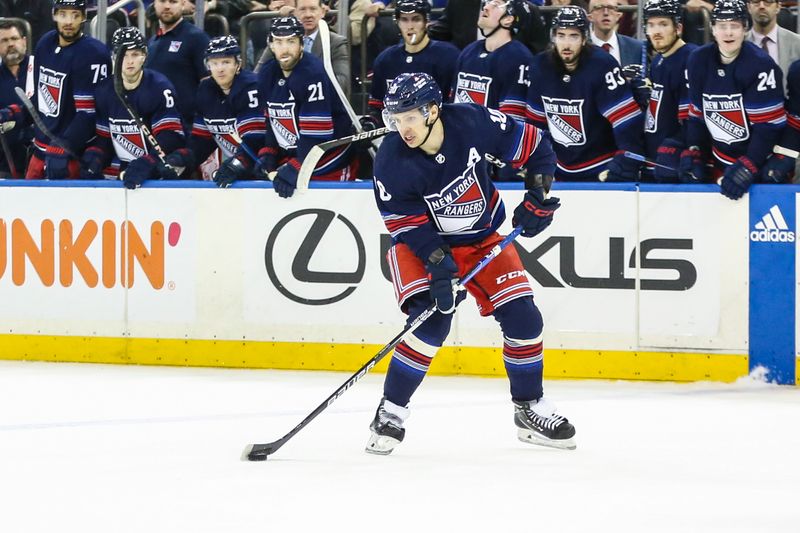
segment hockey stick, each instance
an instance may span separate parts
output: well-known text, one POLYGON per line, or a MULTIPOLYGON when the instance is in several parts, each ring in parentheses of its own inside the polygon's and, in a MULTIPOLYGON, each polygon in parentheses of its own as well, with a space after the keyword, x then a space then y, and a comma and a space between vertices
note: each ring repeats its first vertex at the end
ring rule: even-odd
MULTIPOLYGON (((417 317, 400 333, 358 370, 344 383, 286 435, 279 439, 270 443, 262 444, 251 444, 246 447, 241 457, 243 461, 262 461, 275 452, 305 427, 366 374, 402 341, 436 312, 436 305, 432 304, 417 317)), ((500 254, 502 250, 514 241, 522 233, 523 227, 515 227, 511 233, 507 236, 474 266, 472 270, 459 280, 455 286, 456 290, 463 289, 468 282, 500 254)))
POLYGON ((0 144, 5 157, 8 163, 9 168, 12 179, 19 179, 19 175, 15 164, 13 158, 7 139, 3 130, 0 126, 0 144))
POLYGON ((367 131, 321 143, 312 147, 307 154, 303 161, 300 169, 298 173, 297 188, 300 191, 307 190, 310 179, 317 165, 326 152, 337 147, 359 141, 370 140, 378 138, 387 134, 391 131, 386 127, 367 131))
MULTIPOLYGON (((647 158, 639 154, 630 151, 626 151, 622 154, 626 157, 634 160, 640 162, 650 165, 668 170, 674 172, 679 173, 679 169, 658 163, 647 158)), ((603 170, 598 176, 599 181, 604 182, 607 180, 608 170, 603 170)))
POLYGON ((43 135, 47 137, 50 141, 50 143, 63 150, 67 155, 73 159, 79 159, 63 140, 53 134, 45 124, 32 102, 23 89, 19 87, 15 87, 15 92, 30 115, 35 125, 43 135))

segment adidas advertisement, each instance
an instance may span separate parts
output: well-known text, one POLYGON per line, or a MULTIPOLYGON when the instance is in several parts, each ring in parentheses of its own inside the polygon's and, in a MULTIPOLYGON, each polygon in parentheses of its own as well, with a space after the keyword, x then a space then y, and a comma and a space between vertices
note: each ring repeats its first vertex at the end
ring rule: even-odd
POLYGON ((782 242, 793 243, 796 239, 796 233, 790 229, 777 203, 768 209, 770 210, 762 216, 760 221, 755 224, 753 229, 750 233, 750 240, 757 242, 782 242))

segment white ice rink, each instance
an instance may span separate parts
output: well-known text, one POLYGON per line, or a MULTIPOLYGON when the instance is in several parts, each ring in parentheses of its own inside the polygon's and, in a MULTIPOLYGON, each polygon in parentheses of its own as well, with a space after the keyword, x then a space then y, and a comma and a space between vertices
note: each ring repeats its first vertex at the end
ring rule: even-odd
POLYGON ((560 452, 517 442, 505 379, 428 377, 414 399, 405 442, 388 458, 363 453, 371 418, 381 393, 382 375, 367 376, 265 463, 241 463, 239 454, 247 443, 273 441, 287 432, 347 378, 347 374, 8 362, 0 362, 0 532, 161 533, 382 532, 796 532, 800 531, 800 390, 743 380, 736 384, 677 384, 583 381, 546 381, 546 392, 577 427, 578 450, 560 452))

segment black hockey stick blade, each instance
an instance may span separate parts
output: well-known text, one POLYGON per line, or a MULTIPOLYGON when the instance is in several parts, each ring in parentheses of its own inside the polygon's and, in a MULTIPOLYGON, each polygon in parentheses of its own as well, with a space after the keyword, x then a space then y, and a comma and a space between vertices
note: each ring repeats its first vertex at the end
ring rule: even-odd
POLYGON ((15 92, 30 115, 35 125, 45 136, 49 138, 51 144, 60 148, 73 159, 78 159, 74 152, 69 148, 65 142, 58 137, 54 135, 44 123, 41 117, 31 101, 28 97, 24 89, 20 87, 15 87, 15 92))
POLYGON ((251 444, 246 447, 241 457, 242 461, 264 461, 280 447, 281 441, 274 441, 276 442, 265 444, 251 444))
POLYGON ((390 132, 389 128, 384 127, 344 137, 321 143, 312 147, 307 154, 303 161, 298 173, 297 190, 302 191, 307 190, 311 177, 319 162, 327 151, 331 150, 340 146, 366 140, 372 140, 384 136, 390 132))

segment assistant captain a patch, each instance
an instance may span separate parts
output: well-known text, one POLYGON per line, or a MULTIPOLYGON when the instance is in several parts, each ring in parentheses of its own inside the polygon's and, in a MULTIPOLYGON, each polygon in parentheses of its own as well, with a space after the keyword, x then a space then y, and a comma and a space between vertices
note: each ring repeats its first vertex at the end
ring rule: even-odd
POLYGON ((473 103, 483 106, 487 106, 489 90, 492 82, 492 78, 463 72, 459 72, 457 82, 454 101, 456 103, 473 103))
POLYGON ((486 211, 487 203, 484 193, 480 186, 476 172, 476 166, 472 165, 460 176, 447 185, 439 193, 425 196, 425 200, 440 231, 450 233, 461 233, 470 231, 486 211))
POLYGON ((585 129, 583 118, 583 99, 565 99, 542 96, 542 101, 548 124, 548 128, 554 141, 564 146, 571 146, 582 145, 586 143, 585 129))
POLYGON ((749 129, 741 94, 721 95, 703 93, 703 110, 705 123, 708 130, 713 139, 721 143, 731 144, 749 139, 749 129))

